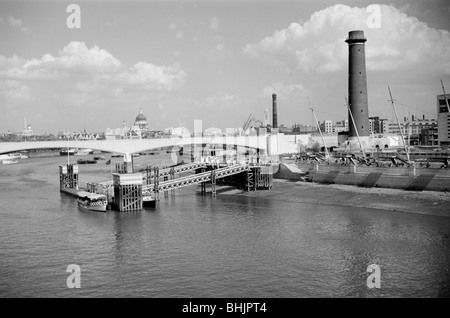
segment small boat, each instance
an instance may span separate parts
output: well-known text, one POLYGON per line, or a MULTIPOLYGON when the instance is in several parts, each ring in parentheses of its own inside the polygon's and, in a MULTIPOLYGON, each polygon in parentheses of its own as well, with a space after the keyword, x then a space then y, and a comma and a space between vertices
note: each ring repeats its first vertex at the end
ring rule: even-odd
POLYGON ((11 158, 9 159, 3 159, 2 162, 4 164, 16 164, 20 161, 16 158, 11 158))
POLYGON ((144 191, 146 192, 143 192, 143 206, 146 207, 155 207, 156 205, 156 199, 152 197, 150 193, 148 191, 144 191))
POLYGON ((112 157, 123 157, 123 154, 114 154, 112 155, 110 156, 112 157))
POLYGON ((97 160, 103 160, 107 159, 103 156, 94 156, 94 158, 92 159, 97 160))
POLYGON ((107 204, 107 199, 105 195, 101 194, 97 194, 84 191, 81 191, 77 193, 77 201, 78 207, 89 210, 94 211, 102 212, 106 212, 107 204))
POLYGON ((21 158, 21 154, 19 153, 10 153, 8 154, 0 155, 0 160, 1 160, 3 164, 14 164, 19 162, 17 161, 21 158))
POLYGON ((74 155, 78 152, 74 149, 63 149, 59 152, 60 154, 60 156, 67 156, 74 155))
POLYGON ((79 156, 83 155, 87 155, 95 153, 94 152, 94 150, 90 149, 78 149, 75 155, 79 156))
POLYGON ((84 159, 80 159, 76 161, 78 162, 76 163, 81 164, 94 164, 98 162, 95 160, 84 159))

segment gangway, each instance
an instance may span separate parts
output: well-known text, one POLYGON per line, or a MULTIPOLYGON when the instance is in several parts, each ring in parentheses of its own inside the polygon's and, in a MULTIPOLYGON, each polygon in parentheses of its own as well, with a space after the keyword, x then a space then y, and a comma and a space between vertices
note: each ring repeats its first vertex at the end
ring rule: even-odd
MULTIPOLYGON (((200 163, 194 163, 175 166, 167 168, 161 169, 158 171, 158 175, 160 178, 169 176, 172 174, 174 174, 196 170, 201 168, 205 168, 207 167, 207 163, 203 162, 198 162, 200 163)), ((149 174, 148 179, 150 180, 154 178, 155 176, 153 172, 149 170, 149 174)), ((145 168, 143 169, 139 169, 139 172, 144 172, 148 169, 145 168)), ((148 177, 144 175, 144 179, 145 181, 148 177)))
POLYGON ((217 169, 188 176, 182 177, 176 179, 158 182, 156 188, 154 183, 149 185, 144 185, 142 189, 145 191, 158 192, 171 190, 192 185, 219 179, 229 176, 241 173, 250 170, 250 165, 246 164, 240 165, 235 165, 217 169))

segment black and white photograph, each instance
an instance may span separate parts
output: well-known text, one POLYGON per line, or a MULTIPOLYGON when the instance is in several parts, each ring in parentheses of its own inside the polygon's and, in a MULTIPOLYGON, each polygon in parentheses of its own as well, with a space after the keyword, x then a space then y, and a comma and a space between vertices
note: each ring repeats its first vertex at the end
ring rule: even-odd
POLYGON ((335 298, 450 298, 450 2, 443 0, 227 0, 36 0, 0 0, 0 298, 141 298, 164 301, 166 314, 233 315, 275 315, 281 307, 271 300, 335 298))

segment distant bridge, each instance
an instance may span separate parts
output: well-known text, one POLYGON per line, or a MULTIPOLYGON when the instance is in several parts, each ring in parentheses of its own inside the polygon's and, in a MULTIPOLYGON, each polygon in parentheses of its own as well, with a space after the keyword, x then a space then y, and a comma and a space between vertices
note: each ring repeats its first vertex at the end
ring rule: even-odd
POLYGON ((233 136, 172 138, 135 139, 123 140, 88 140, 84 141, 74 140, 42 141, 14 142, 6 142, 0 143, 0 154, 34 149, 63 148, 89 148, 95 150, 124 154, 125 161, 131 161, 131 154, 161 148, 170 148, 175 146, 200 145, 221 145, 234 146, 258 149, 263 153, 270 155, 274 154, 278 154, 277 139, 277 135, 263 135, 261 136, 233 136))

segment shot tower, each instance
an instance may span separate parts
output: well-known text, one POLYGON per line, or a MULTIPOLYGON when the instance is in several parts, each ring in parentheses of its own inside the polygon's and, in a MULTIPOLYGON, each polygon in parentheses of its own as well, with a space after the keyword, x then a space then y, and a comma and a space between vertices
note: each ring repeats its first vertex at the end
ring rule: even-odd
POLYGON ((365 42, 367 41, 363 31, 357 30, 355 31, 350 31, 348 37, 345 42, 349 44, 349 64, 348 87, 349 104, 355 124, 354 123, 349 113, 349 130, 348 139, 352 146, 359 147, 357 139, 358 135, 363 146, 368 145, 370 132, 369 131, 368 99, 367 90, 365 56, 365 42))

